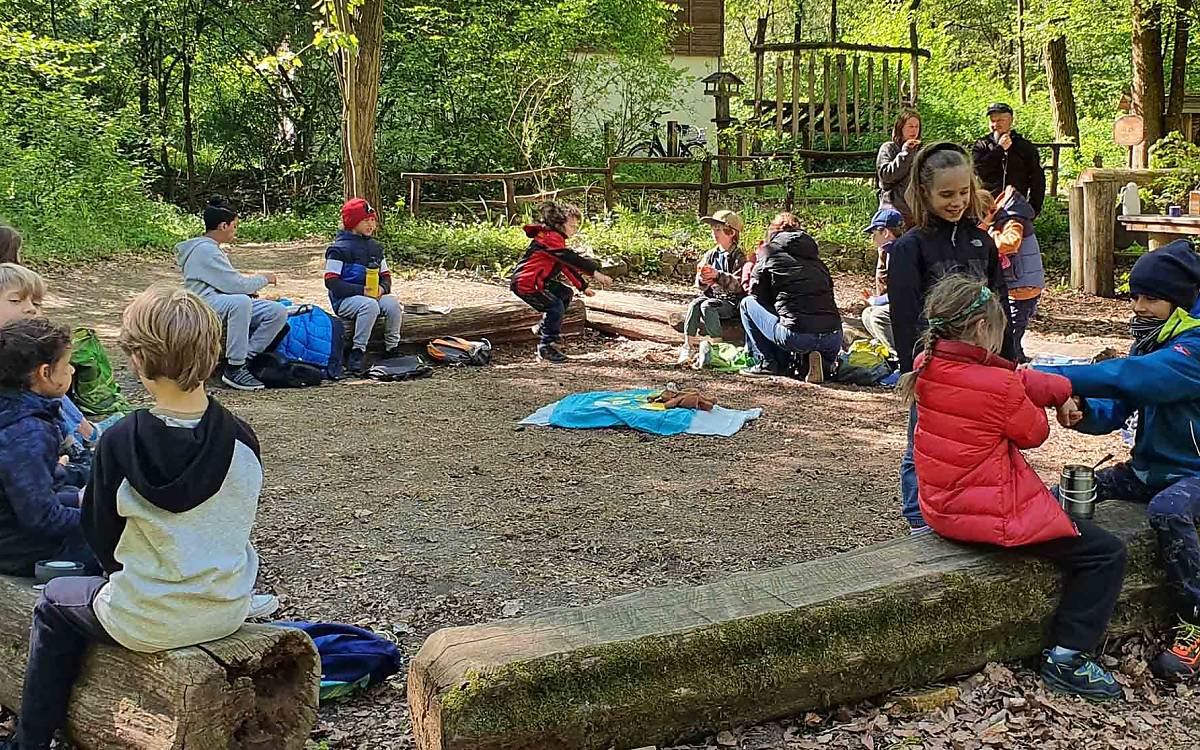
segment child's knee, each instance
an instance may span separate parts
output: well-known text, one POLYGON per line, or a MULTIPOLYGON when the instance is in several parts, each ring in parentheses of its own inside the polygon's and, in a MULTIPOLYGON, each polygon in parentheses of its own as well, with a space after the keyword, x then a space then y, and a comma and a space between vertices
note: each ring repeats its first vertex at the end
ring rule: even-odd
POLYGON ((1191 516, 1190 508, 1194 503, 1190 494, 1177 487, 1170 487, 1152 497, 1146 509, 1152 523, 1156 520, 1171 517, 1191 516))

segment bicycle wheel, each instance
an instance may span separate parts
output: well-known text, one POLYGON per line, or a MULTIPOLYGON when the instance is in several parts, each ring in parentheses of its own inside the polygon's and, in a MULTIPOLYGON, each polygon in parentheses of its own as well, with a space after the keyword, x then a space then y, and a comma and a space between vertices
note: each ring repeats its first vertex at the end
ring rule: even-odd
POLYGON ((659 146, 652 141, 647 141, 634 145, 628 152, 629 157, 648 158, 661 158, 666 155, 659 146))

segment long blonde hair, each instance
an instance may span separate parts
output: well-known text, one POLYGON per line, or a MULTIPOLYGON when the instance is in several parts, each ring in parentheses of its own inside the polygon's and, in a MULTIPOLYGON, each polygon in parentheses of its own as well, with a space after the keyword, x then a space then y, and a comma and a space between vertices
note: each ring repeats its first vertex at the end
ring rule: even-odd
POLYGON ((983 347, 995 354, 1003 348, 1007 317, 999 297, 979 278, 963 274, 951 274, 938 281, 928 294, 924 310, 928 326, 922 337, 926 357, 921 367, 901 377, 897 389, 906 405, 916 401, 916 383, 929 359, 938 340, 961 341, 983 347))
POLYGON ((935 176, 938 172, 965 166, 971 175, 971 193, 965 216, 981 218, 988 213, 976 192, 980 189, 979 179, 975 176, 972 159, 960 145, 946 141, 942 141, 922 147, 915 157, 911 172, 912 178, 906 191, 905 198, 911 210, 914 226, 924 228, 930 227, 933 216, 930 206, 930 194, 935 176))

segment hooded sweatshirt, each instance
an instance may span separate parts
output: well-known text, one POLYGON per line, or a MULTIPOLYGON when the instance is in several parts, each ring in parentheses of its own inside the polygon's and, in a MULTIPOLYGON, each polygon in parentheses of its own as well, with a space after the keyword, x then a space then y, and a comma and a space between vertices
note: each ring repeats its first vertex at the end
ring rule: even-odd
POLYGON ((548 284, 556 281, 561 277, 566 278, 573 286, 582 291, 587 288, 589 278, 602 267, 598 261, 580 255, 566 245, 566 236, 556 229, 538 224, 524 226, 524 232, 531 240, 530 246, 515 268, 511 278, 510 289, 517 295, 538 295, 545 291, 548 284))
POLYGON ((63 435, 58 425, 59 400, 44 397, 27 390, 0 392, 0 574, 31 576, 35 562, 54 557, 68 535, 78 531, 80 523, 78 488, 62 484, 58 461, 63 435))
POLYGON ((162 651, 222 638, 236 631, 246 618, 259 561, 249 541, 263 479, 258 442, 252 430, 212 398, 202 418, 138 410, 103 434, 93 463, 93 476, 85 494, 82 524, 85 537, 110 578, 94 599, 95 614, 108 633, 122 646, 140 652, 162 651))
POLYGON ((261 275, 249 276, 241 274, 232 265, 226 253, 222 251, 216 241, 206 235, 179 243, 176 247, 177 263, 183 274, 185 288, 209 302, 218 295, 250 295, 256 293, 269 284, 267 278, 261 275))
POLYGON ((992 227, 988 230, 993 239, 1002 258, 1003 272, 1009 291, 1010 298, 1016 300, 1027 300, 1039 297, 1045 285, 1044 266, 1039 243, 1034 230, 1035 213, 1032 207, 1021 194, 1009 185, 1001 195, 1000 206, 993 219, 992 227))

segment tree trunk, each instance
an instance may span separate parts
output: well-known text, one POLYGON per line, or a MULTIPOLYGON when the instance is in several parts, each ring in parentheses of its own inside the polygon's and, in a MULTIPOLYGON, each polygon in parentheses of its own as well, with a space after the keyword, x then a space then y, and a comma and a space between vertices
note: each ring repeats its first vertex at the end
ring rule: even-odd
POLYGON ((195 197, 195 162, 194 129, 192 114, 191 86, 193 73, 193 55, 194 49, 193 40, 198 46, 200 26, 198 19, 195 24, 195 40, 191 39, 185 27, 181 33, 181 58, 182 62, 181 85, 181 102, 185 157, 186 161, 186 205, 190 211, 196 210, 195 197))
POLYGON ((340 28, 354 33, 358 41, 357 51, 341 50, 337 57, 337 68, 343 103, 343 122, 342 129, 344 198, 364 197, 374 206, 379 206, 379 181, 375 142, 378 98, 381 72, 383 25, 383 0, 365 0, 353 17, 347 12, 345 0, 339 0, 336 5, 340 28))
MULTIPOLYGON (((188 750, 206 748, 237 750, 299 750, 304 747, 317 715, 320 661, 312 641, 300 630, 250 624, 222 640, 156 654, 135 653, 116 646, 91 646, 68 707, 66 735, 78 750, 188 750)), ((31 579, 0 578, 0 704, 18 711, 27 661, 31 614, 38 595, 30 586, 31 579)))
POLYGON ((1026 64, 1025 21, 1025 0, 1017 0, 1017 62, 1018 80, 1020 100, 1023 105, 1028 103, 1028 86, 1026 64))
POLYGON ((1183 131, 1183 106, 1185 93, 1190 25, 1190 15, 1194 0, 1176 0, 1176 18, 1173 43, 1169 97, 1166 109, 1165 130, 1170 131, 1183 131))
POLYGON ((1070 70, 1067 61, 1066 37, 1061 35, 1047 39, 1044 52, 1044 61, 1050 98, 1052 104, 1057 140, 1069 139, 1078 143, 1080 137, 1078 120, 1070 70))
POLYGON ((140 149, 144 158, 148 164, 153 158, 153 139, 151 131, 151 101, 150 82, 152 75, 152 49, 149 31, 149 12, 143 12, 139 18, 137 63, 138 67, 138 88, 140 149))
POLYGON ((1163 136, 1164 90, 1161 15, 1161 7, 1158 0, 1132 0, 1132 55, 1133 65, 1132 110, 1143 118, 1145 137, 1143 144, 1134 148, 1134 167, 1139 169, 1148 165, 1148 148, 1163 136))
POLYGON ((156 23, 156 31, 159 37, 158 49, 159 53, 156 57, 155 65, 158 111, 159 162, 164 184, 164 196, 169 201, 174 200, 175 188, 174 174, 170 162, 168 149, 169 135, 169 83, 170 71, 163 65, 163 56, 164 46, 161 41, 162 27, 156 23))

